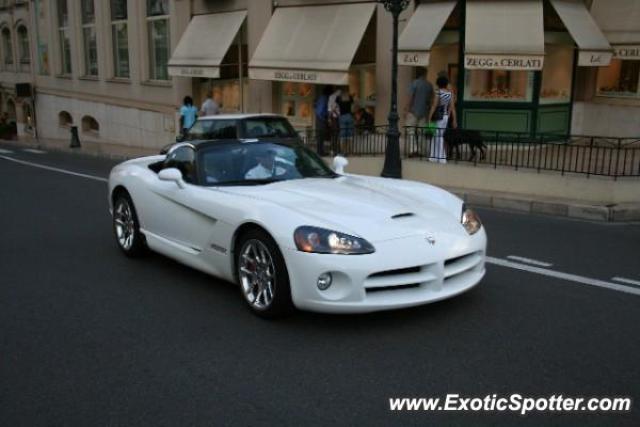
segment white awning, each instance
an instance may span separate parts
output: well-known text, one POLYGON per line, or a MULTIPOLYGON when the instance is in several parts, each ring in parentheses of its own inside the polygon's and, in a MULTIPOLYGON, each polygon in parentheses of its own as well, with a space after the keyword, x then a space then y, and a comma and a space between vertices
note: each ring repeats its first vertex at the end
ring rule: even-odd
POLYGON ((591 10, 591 14, 609 42, 614 50, 614 58, 640 60, 640 3, 636 0, 608 0, 595 2, 591 10))
POLYGON ((402 33, 399 39, 399 46, 398 61, 400 65, 429 66, 430 52, 435 41, 455 7, 457 0, 447 0, 445 1, 435 1, 424 3, 418 5, 402 33))
POLYGON ((253 79, 286 81, 294 81, 342 85, 348 85, 348 71, 376 7, 376 3, 353 3, 349 4, 321 5, 293 7, 281 7, 276 9, 249 63, 249 77, 253 79))
POLYGON ((247 11, 236 11, 238 12, 219 13, 193 16, 171 57, 168 64, 168 73, 173 76, 197 77, 220 78, 220 66, 226 54, 237 35, 247 15, 247 11))
POLYGON ((534 70, 542 69, 544 61, 544 28, 542 0, 468 0, 466 11, 465 53, 465 68, 470 69, 534 70))
POLYGON ((579 50, 578 61, 578 66, 605 66, 609 65, 613 55, 613 50, 608 41, 596 23, 586 7, 584 1, 580 0, 550 0, 553 6, 577 45, 579 50))

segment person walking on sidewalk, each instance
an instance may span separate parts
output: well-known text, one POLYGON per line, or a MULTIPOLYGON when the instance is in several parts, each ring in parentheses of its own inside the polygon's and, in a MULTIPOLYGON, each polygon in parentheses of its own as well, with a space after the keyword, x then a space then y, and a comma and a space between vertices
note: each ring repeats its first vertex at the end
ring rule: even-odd
POLYGON ((212 91, 208 91, 206 99, 203 103, 200 110, 200 116, 207 116, 216 115, 220 113, 220 108, 216 101, 213 99, 213 95, 212 91))
POLYGON ((193 99, 189 96, 184 97, 182 108, 181 106, 180 111, 180 127, 183 138, 186 137, 188 131, 195 122, 197 117, 197 108, 193 104, 193 99))
POLYGON ((317 148, 317 153, 321 156, 325 156, 325 151, 324 144, 327 137, 327 132, 329 128, 329 112, 328 107, 329 97, 333 91, 332 86, 325 86, 320 96, 315 100, 314 105, 316 128, 316 133, 315 133, 317 148))
POLYGON ((455 100, 452 92, 448 89, 449 83, 448 77, 443 76, 439 76, 436 83, 438 88, 430 112, 431 120, 436 123, 436 136, 430 150, 429 161, 442 163, 446 163, 446 150, 444 144, 444 134, 448 126, 449 120, 451 120, 451 129, 457 129, 457 121, 455 105, 455 100))
POLYGON ((416 74, 416 78, 411 84, 409 91, 410 95, 409 100, 405 108, 406 115, 405 124, 410 139, 410 143, 415 144, 412 148, 419 151, 420 146, 424 135, 422 134, 427 122, 429 110, 433 102, 434 94, 433 86, 426 78, 426 69, 422 68, 418 68, 416 74))
POLYGON ((345 155, 348 150, 349 139, 353 138, 355 127, 355 121, 353 115, 353 109, 354 97, 348 93, 348 88, 345 88, 336 100, 339 110, 339 117, 340 133, 341 145, 344 144, 343 148, 343 152, 345 155))

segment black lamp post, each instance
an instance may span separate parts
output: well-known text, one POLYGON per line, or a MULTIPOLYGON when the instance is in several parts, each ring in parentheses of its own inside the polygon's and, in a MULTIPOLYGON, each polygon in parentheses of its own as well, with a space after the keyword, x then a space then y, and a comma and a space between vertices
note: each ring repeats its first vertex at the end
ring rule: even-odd
POLYGON ((398 34, 399 16, 402 11, 407 8, 410 0, 379 0, 384 6, 386 10, 392 14, 393 20, 392 68, 391 104, 388 119, 387 142, 385 153, 385 161, 383 170, 380 176, 392 178, 402 178, 402 170, 400 155, 400 133, 398 125, 399 119, 397 104, 398 57, 398 34))

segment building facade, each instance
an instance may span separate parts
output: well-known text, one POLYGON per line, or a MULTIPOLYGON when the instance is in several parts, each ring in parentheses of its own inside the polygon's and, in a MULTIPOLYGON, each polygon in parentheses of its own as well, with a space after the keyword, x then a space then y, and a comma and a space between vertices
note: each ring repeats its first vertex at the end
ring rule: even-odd
MULTIPOLYGON (((357 105, 370 111, 378 124, 385 124, 390 101, 392 24, 390 15, 379 2, 316 0, 41 0, 25 1, 7 0, 0 2, 0 107, 7 120, 16 123, 18 136, 68 140, 71 126, 77 126, 82 143, 118 144, 152 148, 162 146, 174 139, 178 128, 178 109, 187 94, 200 104, 211 91, 225 112, 274 112, 286 115, 297 128, 314 126, 313 101, 326 85, 343 86, 355 95, 357 105), (30 84, 31 93, 16 93, 16 84, 30 84)), ((401 112, 408 99, 408 87, 418 67, 427 67, 429 81, 442 73, 448 75, 456 95, 460 123, 468 128, 535 134, 541 132, 640 137, 640 2, 629 0, 414 0, 401 16, 400 37, 399 105, 401 112)))

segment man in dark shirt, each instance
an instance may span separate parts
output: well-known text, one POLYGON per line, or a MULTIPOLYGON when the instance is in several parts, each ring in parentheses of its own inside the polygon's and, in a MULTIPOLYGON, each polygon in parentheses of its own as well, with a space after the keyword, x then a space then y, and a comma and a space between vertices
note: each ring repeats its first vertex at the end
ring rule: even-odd
POLYGON ((315 100, 314 107, 316 126, 316 137, 317 151, 320 156, 325 156, 324 144, 327 135, 328 125, 328 99, 333 90, 330 86, 325 86, 323 89, 322 94, 315 100))

